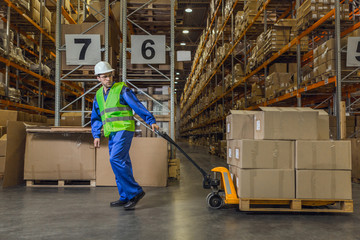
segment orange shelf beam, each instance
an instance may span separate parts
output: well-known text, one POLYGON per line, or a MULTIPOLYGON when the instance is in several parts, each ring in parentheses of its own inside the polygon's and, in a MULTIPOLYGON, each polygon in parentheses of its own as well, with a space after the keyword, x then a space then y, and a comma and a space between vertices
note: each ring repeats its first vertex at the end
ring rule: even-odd
POLYGON ((31 110, 37 112, 47 113, 55 115, 55 111, 41 108, 28 105, 18 103, 7 100, 0 99, 0 104, 2 104, 6 106, 12 106, 18 108, 26 109, 31 110))

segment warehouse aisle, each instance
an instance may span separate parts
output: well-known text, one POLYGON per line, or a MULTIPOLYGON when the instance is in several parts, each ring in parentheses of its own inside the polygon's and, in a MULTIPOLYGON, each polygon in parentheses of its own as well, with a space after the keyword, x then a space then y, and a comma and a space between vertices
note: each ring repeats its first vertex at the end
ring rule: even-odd
MULTIPOLYGON (((0 239, 147 239, 266 239, 359 239, 360 233, 360 184, 353 184, 353 190, 355 214, 282 214, 242 213, 233 208, 214 210, 208 209, 204 199, 209 191, 202 189, 202 178, 199 172, 182 156, 178 153, 181 159, 181 179, 180 183, 171 182, 168 188, 145 188, 146 196, 138 205, 136 211, 125 211, 120 208, 110 208, 108 203, 116 198, 116 189, 112 187, 101 187, 90 189, 27 188, 22 186, 14 188, 0 190, 0 239)), ((226 162, 208 154, 205 148, 181 143, 184 150, 200 164, 206 170, 210 170, 213 166, 226 166, 226 162)))

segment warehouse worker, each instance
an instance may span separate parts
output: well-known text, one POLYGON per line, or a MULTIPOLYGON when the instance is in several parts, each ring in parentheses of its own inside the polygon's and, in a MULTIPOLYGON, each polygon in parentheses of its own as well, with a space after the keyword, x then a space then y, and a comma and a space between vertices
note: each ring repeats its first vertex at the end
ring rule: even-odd
POLYGON ((139 101, 132 90, 127 87, 124 82, 115 83, 113 80, 113 70, 108 62, 101 61, 94 66, 95 74, 102 87, 98 90, 94 99, 91 120, 92 133, 94 138, 94 145, 96 148, 100 147, 100 135, 101 128, 103 128, 105 137, 109 137, 109 150, 111 166, 115 175, 118 191, 120 196, 119 200, 110 203, 110 207, 117 207, 122 206, 127 210, 132 210, 140 199, 144 197, 145 193, 142 188, 135 180, 133 176, 133 172, 130 158, 129 151, 135 129, 135 123, 132 110, 134 110, 147 124, 151 125, 153 131, 159 128, 154 117, 139 101))

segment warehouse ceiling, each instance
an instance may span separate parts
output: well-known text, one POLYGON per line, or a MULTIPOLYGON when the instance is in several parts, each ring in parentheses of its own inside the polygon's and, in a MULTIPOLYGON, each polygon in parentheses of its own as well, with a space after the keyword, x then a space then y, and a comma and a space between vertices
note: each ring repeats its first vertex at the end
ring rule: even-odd
MULTIPOLYGON (((200 37, 203 31, 206 27, 206 20, 208 15, 210 4, 210 0, 198 0, 194 1, 186 0, 178 0, 177 4, 175 24, 175 42, 176 50, 187 50, 191 51, 192 60, 196 50, 199 43, 200 37), (188 34, 184 34, 182 30, 187 30, 190 32, 188 34), (193 12, 186 12, 185 9, 191 9, 193 12), (185 46, 180 45, 181 43, 185 43, 185 46)), ((191 70, 192 61, 187 62, 183 62, 183 71, 180 71, 178 76, 179 78, 176 85, 177 93, 179 98, 186 82, 186 78, 189 74, 191 70)))

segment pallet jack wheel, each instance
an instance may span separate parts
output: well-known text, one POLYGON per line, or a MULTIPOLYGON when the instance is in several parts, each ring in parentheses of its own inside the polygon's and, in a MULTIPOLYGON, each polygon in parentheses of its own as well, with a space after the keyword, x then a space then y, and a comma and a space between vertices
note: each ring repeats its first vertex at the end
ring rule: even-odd
POLYGON ((207 203, 210 208, 215 209, 219 209, 224 206, 224 202, 222 197, 218 194, 213 192, 209 194, 206 199, 207 199, 207 203))

